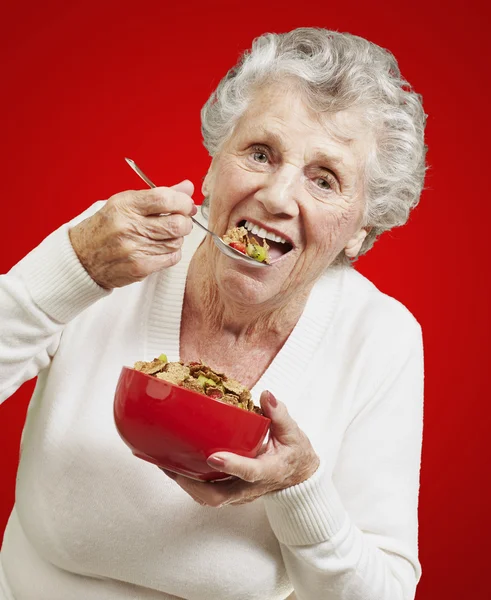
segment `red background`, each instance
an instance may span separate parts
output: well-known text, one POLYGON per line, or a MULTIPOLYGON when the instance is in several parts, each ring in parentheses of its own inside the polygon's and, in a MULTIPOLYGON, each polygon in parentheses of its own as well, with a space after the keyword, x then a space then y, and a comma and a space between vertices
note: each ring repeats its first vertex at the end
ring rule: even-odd
MULTIPOLYGON (((357 0, 334 6, 324 0, 304 2, 181 2, 169 4, 163 1, 111 2, 88 0, 79 4, 60 0, 27 5, 21 2, 3 8, 0 40, 2 48, 1 143, 1 207, 0 266, 3 273, 60 224, 74 216, 95 201, 140 184, 122 158, 132 156, 155 181, 167 186, 189 177, 198 187, 209 161, 200 141, 199 110, 217 83, 255 36, 267 31, 281 32, 300 26, 320 26, 362 35, 394 52, 405 76, 423 96, 428 117, 429 173, 423 199, 406 227, 386 235, 360 263, 358 268, 386 292, 402 301, 423 325, 426 353, 426 411, 420 511, 420 544, 423 577, 418 590, 417 600, 489 599, 488 565, 491 504, 489 427, 490 397, 485 381, 489 367, 490 295, 487 263, 490 211, 489 186, 489 85, 489 32, 483 6, 474 1, 444 5, 416 0, 397 10, 397 4, 357 0)), ((0 535, 13 503, 20 434, 33 383, 29 382, 1 406, 0 478, 0 535)))

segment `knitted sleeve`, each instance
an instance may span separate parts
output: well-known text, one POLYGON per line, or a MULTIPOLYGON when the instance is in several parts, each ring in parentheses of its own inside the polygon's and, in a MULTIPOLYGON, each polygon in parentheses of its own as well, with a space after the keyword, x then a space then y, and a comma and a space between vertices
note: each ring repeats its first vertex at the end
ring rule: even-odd
POLYGON ((49 236, 6 274, 0 276, 0 320, 1 326, 0 347, 0 402, 12 395, 22 383, 37 376, 40 371, 48 366, 58 346, 64 325, 97 300, 109 294, 92 280, 81 264, 71 245, 68 232, 70 228, 99 210, 103 203, 99 201, 71 222, 62 226, 49 236))
POLYGON ((270 524, 280 543, 283 557, 298 600, 413 600, 421 571, 418 559, 418 537, 417 515, 423 412, 423 359, 421 331, 415 321, 408 335, 402 340, 400 352, 383 369, 385 375, 379 378, 379 384, 353 418, 346 430, 333 475, 326 475, 321 466, 313 477, 301 484, 265 496, 264 501, 270 524))

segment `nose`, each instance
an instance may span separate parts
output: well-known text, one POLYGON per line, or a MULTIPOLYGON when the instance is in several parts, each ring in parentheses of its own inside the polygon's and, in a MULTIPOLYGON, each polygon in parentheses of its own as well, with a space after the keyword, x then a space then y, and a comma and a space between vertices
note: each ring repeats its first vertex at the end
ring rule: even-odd
POLYGON ((298 168, 292 165, 283 165, 281 169, 277 169, 272 173, 268 174, 267 178, 255 195, 256 200, 260 202, 269 213, 279 217, 289 218, 297 216, 299 212, 299 208, 297 199, 298 187, 300 174, 298 168))

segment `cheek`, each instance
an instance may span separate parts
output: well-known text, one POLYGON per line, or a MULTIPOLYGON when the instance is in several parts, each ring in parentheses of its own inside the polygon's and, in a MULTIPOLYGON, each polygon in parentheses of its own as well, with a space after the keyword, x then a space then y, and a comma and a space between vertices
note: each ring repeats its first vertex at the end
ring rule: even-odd
POLYGON ((239 204, 251 197, 257 185, 254 175, 235 164, 224 164, 220 170, 214 187, 210 194, 212 209, 212 218, 218 222, 223 228, 223 223, 228 222, 231 214, 239 204))
POLYGON ((217 199, 217 203, 221 204, 225 211, 227 206, 233 207, 245 194, 250 184, 247 177, 247 173, 242 169, 232 163, 224 163, 217 174, 216 183, 212 192, 213 196, 217 199))
POLYGON ((358 228, 359 214, 358 206, 353 205, 346 208, 334 205, 330 206, 323 206, 317 211, 314 220, 310 219, 310 228, 311 240, 318 251, 328 251, 328 249, 337 253, 342 249, 358 228))

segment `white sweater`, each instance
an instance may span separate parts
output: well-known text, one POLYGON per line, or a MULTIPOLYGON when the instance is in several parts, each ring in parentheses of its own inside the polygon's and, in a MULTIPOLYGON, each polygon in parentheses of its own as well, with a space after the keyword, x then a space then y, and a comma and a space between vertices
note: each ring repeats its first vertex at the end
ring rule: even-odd
MULTIPOLYGON (((308 481, 245 505, 216 508, 198 506, 177 484, 152 465, 134 457, 116 433, 112 411, 114 390, 122 366, 166 352, 170 360, 178 360, 181 311, 188 264, 203 234, 196 228, 186 240, 181 263, 142 282, 109 293, 97 286, 81 266, 68 240, 69 223, 56 231, 8 273, 0 277, 0 401, 12 395, 24 381, 39 376, 23 432, 15 505, 6 530, 1 554, 0 589, 8 600, 282 600, 290 596, 303 600, 412 600, 421 572, 417 556, 417 510, 422 428, 423 363, 420 327, 408 311, 351 268, 331 268, 313 290, 300 320, 286 343, 251 392, 257 404, 261 390, 269 389, 286 405, 321 457, 321 468, 308 481)), ((71 225, 102 206, 98 203, 71 225)))

